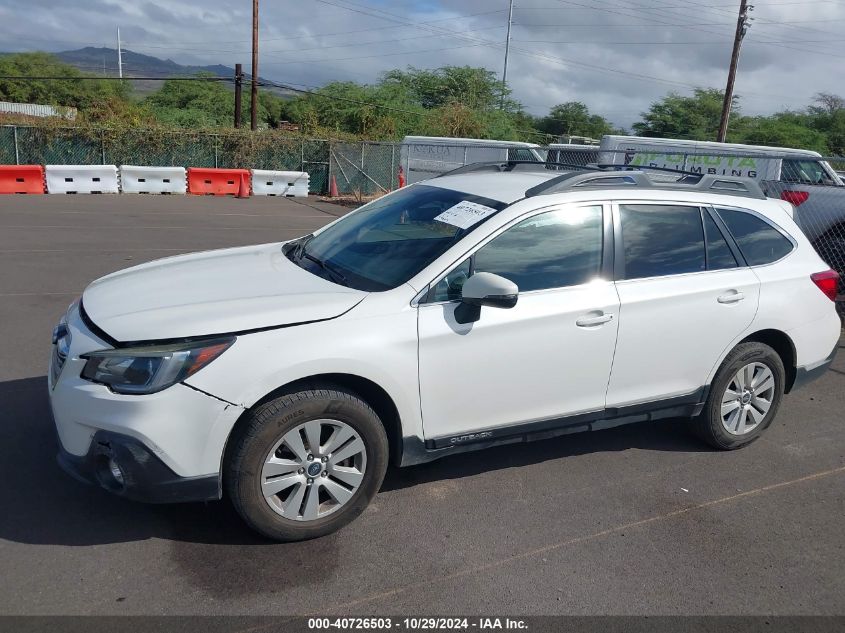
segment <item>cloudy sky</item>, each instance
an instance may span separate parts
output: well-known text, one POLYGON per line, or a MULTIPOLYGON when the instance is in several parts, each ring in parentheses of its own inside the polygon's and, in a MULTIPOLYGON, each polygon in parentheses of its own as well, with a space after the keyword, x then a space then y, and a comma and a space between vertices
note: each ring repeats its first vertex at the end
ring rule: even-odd
MULTIPOLYGON (((553 104, 579 99, 618 125, 629 126, 652 101, 671 90, 685 94, 695 86, 724 87, 739 0, 515 0, 508 80, 516 98, 533 114, 545 114, 553 104)), ((375 81, 384 70, 411 65, 426 69, 448 64, 481 66, 502 73, 508 0, 261 0, 261 77, 311 88, 332 80, 375 81)), ((115 28, 120 25, 124 48, 186 64, 242 63, 249 69, 252 0, 0 0, 0 49, 57 51, 90 46, 115 46, 115 28)), ((746 115, 807 106, 815 92, 845 93, 845 0, 757 0, 753 23, 745 40, 736 89, 746 115)))

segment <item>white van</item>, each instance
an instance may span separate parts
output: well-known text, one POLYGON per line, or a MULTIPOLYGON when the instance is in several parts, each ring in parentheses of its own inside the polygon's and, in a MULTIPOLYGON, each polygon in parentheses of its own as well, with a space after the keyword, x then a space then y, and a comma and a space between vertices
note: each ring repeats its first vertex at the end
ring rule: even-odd
POLYGON ((680 170, 697 173, 735 177, 747 177, 760 181, 803 181, 801 174, 808 171, 813 173, 816 181, 807 184, 841 185, 838 176, 817 152, 797 149, 701 141, 610 135, 605 135, 599 147, 599 163, 603 165, 618 165, 645 166, 680 170))
POLYGON ((407 136, 402 140, 401 153, 401 165, 405 171, 407 185, 437 176, 444 173, 471 163, 516 160, 546 162, 546 150, 537 144, 511 141, 442 137, 407 136))

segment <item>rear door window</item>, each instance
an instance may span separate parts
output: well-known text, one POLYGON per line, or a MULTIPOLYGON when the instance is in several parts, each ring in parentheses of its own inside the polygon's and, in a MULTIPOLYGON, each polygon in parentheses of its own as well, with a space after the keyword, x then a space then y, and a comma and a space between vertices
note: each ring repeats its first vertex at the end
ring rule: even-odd
POLYGON ((635 279, 706 271, 706 256, 705 241, 700 209, 695 206, 664 205, 621 204, 620 209, 625 270, 624 279, 635 279))
POLYGON ((794 247, 793 243, 776 228, 758 216, 750 212, 733 209, 717 208, 716 211, 727 226, 748 265, 752 266, 769 264, 781 259, 791 252, 794 247))

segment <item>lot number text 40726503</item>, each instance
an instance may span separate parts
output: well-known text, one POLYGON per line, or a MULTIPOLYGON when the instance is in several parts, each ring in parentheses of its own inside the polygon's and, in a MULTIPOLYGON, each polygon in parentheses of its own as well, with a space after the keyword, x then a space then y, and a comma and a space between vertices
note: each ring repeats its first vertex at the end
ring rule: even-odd
POLYGON ((482 631, 505 630, 528 630, 528 624, 524 620, 507 618, 491 617, 468 618, 462 617, 415 617, 397 618, 375 617, 346 617, 342 618, 308 618, 308 630, 339 630, 343 631, 364 630, 434 630, 475 630, 482 631))

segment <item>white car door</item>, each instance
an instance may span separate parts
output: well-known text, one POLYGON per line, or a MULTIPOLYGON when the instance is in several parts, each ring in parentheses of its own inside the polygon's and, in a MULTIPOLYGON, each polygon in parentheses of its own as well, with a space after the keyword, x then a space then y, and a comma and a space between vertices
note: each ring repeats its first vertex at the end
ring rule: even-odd
POLYGON ((616 243, 616 284, 621 302, 618 340, 607 396, 608 408, 676 398, 693 401, 701 397, 708 375, 729 346, 753 321, 759 301, 760 282, 751 269, 745 266, 737 249, 726 240, 722 221, 698 204, 633 202, 614 205, 615 234, 622 237, 616 243))
POLYGON ((558 425, 561 417, 603 410, 616 337, 619 301, 603 251, 610 229, 610 206, 594 205, 570 205, 541 212, 520 220, 500 232, 433 286, 427 300, 418 309, 420 395, 424 430, 428 447, 440 447, 471 441, 482 441, 558 425), (514 281, 520 289, 517 305, 510 309, 482 307, 479 321, 460 325, 454 318, 462 281, 475 272, 492 272, 514 281))

